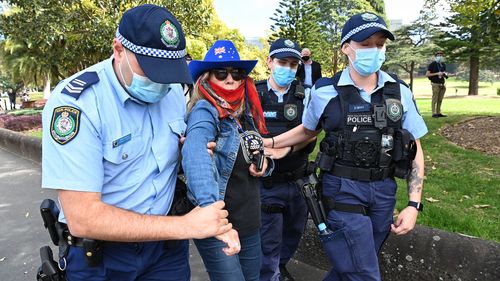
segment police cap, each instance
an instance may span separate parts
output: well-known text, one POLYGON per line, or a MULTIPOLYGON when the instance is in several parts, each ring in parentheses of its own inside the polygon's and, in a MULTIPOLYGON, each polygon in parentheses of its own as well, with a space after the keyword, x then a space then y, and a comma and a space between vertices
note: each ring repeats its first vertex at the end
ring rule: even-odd
POLYGON ((385 34, 385 36, 391 40, 395 39, 393 34, 389 31, 386 24, 382 18, 372 13, 366 12, 354 15, 345 23, 345 24, 342 30, 341 43, 341 47, 347 40, 352 40, 357 42, 361 42, 367 39, 375 33, 381 31, 385 34))
POLYGON ((281 59, 283 58, 287 58, 291 57, 296 59, 301 60, 301 49, 297 43, 289 39, 280 38, 273 42, 270 47, 269 57, 281 59))
POLYGON ((126 48, 134 53, 140 66, 148 78, 155 82, 167 84, 170 83, 193 83, 184 58, 186 54, 186 40, 181 26, 175 17, 166 9, 159 6, 148 4, 144 4, 128 10, 123 14, 116 32, 116 37, 122 44, 126 48))

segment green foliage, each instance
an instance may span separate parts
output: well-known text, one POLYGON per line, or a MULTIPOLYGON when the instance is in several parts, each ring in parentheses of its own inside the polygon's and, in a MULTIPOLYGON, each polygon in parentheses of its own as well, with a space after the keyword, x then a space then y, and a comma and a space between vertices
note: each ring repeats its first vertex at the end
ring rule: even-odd
POLYGON ((40 115, 42 112, 42 110, 32 109, 21 109, 13 111, 6 113, 13 116, 36 115, 40 115))
POLYGON ((1 57, 3 57, 3 68, 9 69, 10 74, 8 80, 14 81, 21 80, 27 84, 40 85, 48 78, 54 82, 109 57, 111 53, 111 44, 120 18, 124 11, 132 7, 146 2, 153 3, 167 7, 180 21, 186 33, 190 36, 197 36, 205 31, 209 25, 213 11, 211 0, 186 0, 152 1, 125 0, 119 1, 85 0, 76 1, 66 0, 11 0, 6 2, 11 8, 0 15, 0 34, 5 35, 5 42, 0 49, 1 57))
POLYGON ((431 40, 437 31, 431 22, 435 15, 432 11, 424 10, 416 21, 409 25, 406 25, 393 32, 396 39, 395 41, 388 41, 387 47, 385 67, 396 67, 401 69, 409 75, 410 79, 410 88, 413 89, 413 75, 419 65, 426 62, 430 54, 432 54, 435 48, 431 40))
POLYGON ((317 24, 317 19, 319 16, 317 6, 317 1, 307 0, 281 0, 279 3, 279 8, 276 9, 272 19, 274 23, 271 27, 272 34, 270 38, 271 42, 279 38, 286 38, 296 41, 299 45, 314 48, 320 44, 319 39, 319 27, 317 24))
MULTIPOLYGON (((496 79, 495 74, 493 71, 489 70, 484 70, 480 69, 479 72, 479 81, 483 82, 494 83, 496 79)), ((465 70, 463 70, 456 73, 456 78, 463 81, 469 81, 469 72, 465 70)))

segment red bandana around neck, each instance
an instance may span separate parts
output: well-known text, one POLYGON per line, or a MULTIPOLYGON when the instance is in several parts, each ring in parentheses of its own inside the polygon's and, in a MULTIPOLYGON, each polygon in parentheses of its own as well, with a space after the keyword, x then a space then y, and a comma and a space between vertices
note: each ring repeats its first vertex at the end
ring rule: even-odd
POLYGON ((197 86, 202 94, 211 104, 215 106, 219 114, 219 118, 222 119, 242 109, 242 105, 245 98, 245 87, 246 89, 248 98, 253 119, 257 127, 258 131, 262 134, 268 134, 262 109, 256 88, 252 78, 247 77, 243 83, 237 88, 233 90, 227 90, 206 80, 199 80, 197 86))

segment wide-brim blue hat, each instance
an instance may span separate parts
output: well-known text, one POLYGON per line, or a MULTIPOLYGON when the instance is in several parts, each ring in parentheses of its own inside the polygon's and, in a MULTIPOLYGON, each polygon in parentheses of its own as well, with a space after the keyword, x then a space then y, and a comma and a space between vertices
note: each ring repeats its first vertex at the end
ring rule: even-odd
POLYGON ((394 35, 389 31, 385 22, 382 18, 372 13, 367 12, 354 15, 346 22, 342 30, 341 41, 341 47, 347 40, 352 40, 356 42, 361 42, 367 39, 371 36, 377 32, 382 31, 385 35, 385 36, 391 40, 395 39, 394 35))
POLYGON ((189 70, 191 74, 192 79, 196 81, 200 75, 209 70, 214 69, 230 67, 235 68, 239 68, 245 70, 247 75, 251 72, 257 63, 257 60, 241 60, 237 50, 233 43, 228 40, 217 40, 208 51, 202 61, 198 60, 194 60, 190 62, 189 66, 189 70))
POLYGON ((188 70, 187 64, 184 58, 186 54, 186 40, 181 26, 175 17, 166 9, 162 7, 149 4, 144 4, 128 10, 123 14, 116 32, 116 37, 122 44, 126 48, 134 53, 141 68, 149 79, 155 82, 166 84, 173 83, 193 83, 188 70))

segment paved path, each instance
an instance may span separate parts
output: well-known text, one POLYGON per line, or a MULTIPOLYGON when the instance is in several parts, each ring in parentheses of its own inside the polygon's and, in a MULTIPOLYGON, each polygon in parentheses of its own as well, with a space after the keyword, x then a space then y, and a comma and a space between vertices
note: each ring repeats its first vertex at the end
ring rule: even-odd
MULTIPOLYGON (((39 205, 44 198, 56 199, 56 191, 41 189, 41 169, 40 165, 20 157, 0 148, 0 281, 35 281, 36 271, 40 263, 39 252, 40 247, 49 244, 50 239, 47 232, 44 228, 39 212, 39 205)), ((296 276, 296 281, 308 281, 321 280, 324 272, 308 265, 292 260, 288 269, 296 276)), ((190 247, 191 255, 190 263, 192 272, 192 281, 207 281, 208 277, 194 244, 190 247)), ((53 252, 57 254, 57 250, 53 248, 53 252)))

